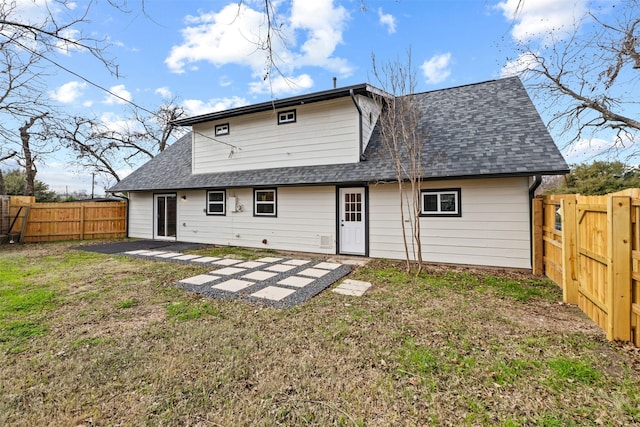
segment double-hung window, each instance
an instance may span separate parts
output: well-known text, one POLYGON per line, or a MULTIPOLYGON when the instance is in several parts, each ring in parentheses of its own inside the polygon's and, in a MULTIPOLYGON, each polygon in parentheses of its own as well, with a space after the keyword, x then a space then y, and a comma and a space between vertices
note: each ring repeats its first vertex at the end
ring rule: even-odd
POLYGON ((225 190, 211 190, 207 192, 207 215, 226 215, 226 194, 225 190))
POLYGON ((461 190, 458 188, 455 189, 421 190, 421 216, 461 216, 460 198, 461 194, 461 190))
POLYGON ((277 216, 277 194, 276 189, 254 189, 254 216, 277 216))

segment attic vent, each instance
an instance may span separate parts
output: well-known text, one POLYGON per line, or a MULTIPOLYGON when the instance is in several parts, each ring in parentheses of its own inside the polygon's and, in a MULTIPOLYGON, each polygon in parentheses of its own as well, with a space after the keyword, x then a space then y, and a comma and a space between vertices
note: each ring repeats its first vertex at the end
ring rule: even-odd
POLYGON ((320 247, 323 248, 332 248, 333 246, 333 237, 330 235, 323 235, 325 236, 320 236, 320 247))

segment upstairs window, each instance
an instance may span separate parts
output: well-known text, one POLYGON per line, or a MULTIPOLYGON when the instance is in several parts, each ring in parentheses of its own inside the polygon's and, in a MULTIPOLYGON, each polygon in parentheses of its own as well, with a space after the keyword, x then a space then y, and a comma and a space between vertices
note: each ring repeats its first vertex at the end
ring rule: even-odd
POLYGON ((275 189, 262 189, 260 190, 254 190, 254 216, 274 216, 275 218, 277 212, 276 207, 277 202, 275 189))
POLYGON ((207 215, 226 215, 226 203, 225 205, 226 198, 226 194, 225 190, 212 190, 207 192, 207 215))
POLYGON ((460 202, 461 190, 457 189, 421 190, 421 216, 461 216, 460 202))
POLYGON ((228 135, 230 131, 230 128, 228 123, 224 124, 220 124, 215 126, 215 136, 219 136, 228 135))
POLYGON ((287 111, 283 111, 278 113, 278 124, 284 124, 296 122, 296 110, 289 110, 287 111))

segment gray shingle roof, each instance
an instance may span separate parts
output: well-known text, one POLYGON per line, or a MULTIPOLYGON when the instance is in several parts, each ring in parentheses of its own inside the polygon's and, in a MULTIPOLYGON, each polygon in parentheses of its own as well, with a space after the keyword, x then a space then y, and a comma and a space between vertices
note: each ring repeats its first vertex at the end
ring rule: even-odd
MULTIPOLYGON (((423 179, 467 178, 472 177, 547 175, 567 173, 569 168, 549 134, 521 82, 517 77, 513 77, 471 85, 417 94, 416 98, 422 113, 420 126, 426 130, 427 138, 423 147, 423 179)), ((293 167, 193 175, 191 171, 192 150, 190 133, 185 136, 110 189, 111 192, 145 190, 173 190, 203 188, 332 184, 366 182, 392 181, 396 179, 392 160, 382 143, 378 129, 376 129, 364 154, 367 161, 351 164, 293 167)))

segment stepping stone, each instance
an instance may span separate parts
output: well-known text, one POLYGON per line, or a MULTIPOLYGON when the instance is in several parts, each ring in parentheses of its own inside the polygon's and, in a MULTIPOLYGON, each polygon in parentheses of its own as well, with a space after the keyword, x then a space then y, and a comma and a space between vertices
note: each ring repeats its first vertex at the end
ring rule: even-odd
POLYGON ((241 277, 254 280, 264 280, 268 279, 277 275, 277 273, 273 273, 264 271, 257 271, 250 273, 243 276, 241 277))
POLYGON ((216 289, 232 292, 237 292, 250 286, 254 284, 254 282, 247 281, 236 279, 231 279, 213 286, 211 288, 216 289))
POLYGON ((282 260, 282 258, 270 257, 266 257, 256 260, 260 262, 270 263, 277 262, 282 260))
POLYGON ((160 255, 156 255, 157 257, 162 258, 172 258, 183 255, 183 254, 176 252, 167 252, 160 255))
POLYGON ((285 272, 295 268, 297 267, 290 265, 278 264, 276 264, 265 268, 265 270, 273 271, 278 272, 285 272))
POLYGON ((329 273, 329 271, 327 270, 318 269, 312 268, 308 268, 298 273, 297 274, 305 276, 309 276, 318 278, 323 276, 329 273))
POLYGON ((167 251, 155 251, 151 250, 146 252, 148 253, 144 255, 148 256, 157 256, 168 253, 167 251))
POLYGON ((233 265, 242 262, 242 260, 235 259, 229 258, 224 258, 213 262, 214 264, 225 265, 233 265))
POLYGON ((281 300, 286 297, 297 291, 289 289, 273 286, 269 286, 259 291, 250 295, 254 297, 266 299, 277 301, 281 300))
POLYGON ((132 255, 145 255, 152 251, 146 250, 135 250, 133 251, 129 251, 125 252, 125 254, 132 255))
POLYGON ((214 261, 220 260, 220 258, 214 257, 202 257, 200 258, 191 260, 194 262, 202 263, 206 263, 214 261))
POLYGON ((314 281, 316 279, 296 276, 291 276, 286 278, 279 281, 278 284, 286 285, 300 288, 308 285, 314 281))
POLYGON ((316 268, 329 270, 333 270, 341 266, 341 264, 335 263, 326 262, 322 262, 313 266, 313 268, 316 268))
POLYGON ((299 266, 309 263, 311 261, 295 259, 290 259, 292 260, 285 261, 284 264, 299 266))
POLYGON ((225 275, 231 275, 239 273, 244 271, 247 269, 240 268, 230 267, 226 267, 221 269, 212 271, 211 273, 225 275))
POLYGON ((255 268, 264 266, 267 263, 261 262, 252 261, 248 261, 240 264, 235 264, 236 267, 251 268, 255 268))
POLYGON ((371 287, 371 283, 367 282, 350 279, 347 279, 331 291, 339 294, 353 296, 361 296, 371 287))
POLYGON ((201 275, 200 275, 184 279, 179 281, 181 283, 200 285, 219 279, 219 277, 205 274, 201 275))
POLYGON ((179 256, 174 258, 174 259, 181 260, 185 260, 185 261, 189 260, 193 260, 197 258, 202 258, 198 255, 195 255, 187 254, 185 255, 179 256))

